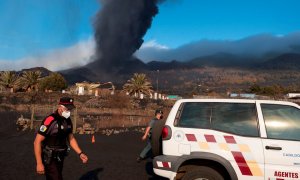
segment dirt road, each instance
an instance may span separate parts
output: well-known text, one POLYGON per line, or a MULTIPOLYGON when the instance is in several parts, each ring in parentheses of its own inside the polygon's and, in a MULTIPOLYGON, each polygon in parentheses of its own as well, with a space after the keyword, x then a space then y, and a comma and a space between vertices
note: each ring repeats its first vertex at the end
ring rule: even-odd
MULTIPOLYGON (((138 163, 135 161, 137 156, 144 146, 146 142, 141 142, 140 137, 141 139, 142 134, 137 132, 128 132, 123 134, 107 136, 98 134, 94 135, 96 141, 93 145, 91 142, 91 135, 76 135, 78 142, 81 147, 89 157, 89 161, 88 164, 82 164, 76 154, 72 151, 65 161, 65 165, 63 171, 64 179, 69 180, 83 179, 100 180, 128 179, 133 180, 156 179, 162 179, 162 178, 155 176, 152 171, 152 164, 151 160, 145 161, 138 163)), ((35 170, 35 161, 33 151, 33 144, 35 133, 27 131, 25 132, 16 132, 14 121, 9 120, 7 119, 15 118, 13 114, 8 115, 0 112, 0 165, 1 169, 0 174, 0 179, 10 179, 15 180, 31 179, 33 180, 46 179, 42 176, 36 175, 35 170)))

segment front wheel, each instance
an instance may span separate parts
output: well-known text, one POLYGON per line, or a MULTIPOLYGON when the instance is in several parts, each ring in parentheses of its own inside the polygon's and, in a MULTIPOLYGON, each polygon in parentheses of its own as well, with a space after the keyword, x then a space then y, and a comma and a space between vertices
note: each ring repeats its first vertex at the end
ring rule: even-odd
POLYGON ((183 175, 182 180, 224 180, 223 176, 214 169, 210 168, 211 167, 199 166, 201 167, 197 167, 190 170, 186 170, 188 171, 183 175))

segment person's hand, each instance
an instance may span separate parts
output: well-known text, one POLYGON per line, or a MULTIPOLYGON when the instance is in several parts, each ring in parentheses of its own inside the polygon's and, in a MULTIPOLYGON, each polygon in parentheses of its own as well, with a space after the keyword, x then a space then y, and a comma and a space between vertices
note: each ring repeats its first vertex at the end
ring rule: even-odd
POLYGON ((39 174, 44 174, 45 172, 44 165, 42 164, 37 164, 36 168, 36 172, 39 174))
POLYGON ((82 154, 79 155, 81 156, 79 156, 83 163, 87 163, 88 159, 87 154, 86 156, 83 152, 82 154))

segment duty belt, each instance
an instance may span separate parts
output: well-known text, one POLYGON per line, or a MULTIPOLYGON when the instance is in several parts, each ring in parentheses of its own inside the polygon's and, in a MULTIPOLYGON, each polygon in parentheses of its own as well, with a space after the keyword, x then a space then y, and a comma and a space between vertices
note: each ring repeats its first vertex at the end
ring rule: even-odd
POLYGON ((66 147, 68 148, 60 148, 45 146, 43 149, 43 155, 44 163, 46 164, 50 164, 51 160, 53 159, 57 159, 58 161, 62 161, 64 157, 68 155, 70 148, 66 147))
POLYGON ((52 147, 47 146, 43 147, 48 150, 50 150, 54 152, 60 152, 68 150, 68 147, 62 148, 64 147, 58 147, 50 146, 52 147))

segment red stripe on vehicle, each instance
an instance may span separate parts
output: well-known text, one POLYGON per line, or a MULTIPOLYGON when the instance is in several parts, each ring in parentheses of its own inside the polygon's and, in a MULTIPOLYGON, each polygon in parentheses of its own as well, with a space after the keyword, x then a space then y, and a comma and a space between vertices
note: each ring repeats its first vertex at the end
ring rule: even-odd
POLYGON ((207 142, 216 142, 216 140, 214 136, 212 135, 204 135, 207 142))
POLYGON ((225 139, 227 143, 232 144, 236 144, 236 142, 233 136, 224 136, 225 139))
POLYGON ((281 178, 280 178, 276 178, 276 180, 286 180, 281 178))
POLYGON ((194 134, 186 134, 187 140, 190 141, 197 141, 197 140, 194 134))
POLYGON ((168 168, 170 168, 168 162, 162 162, 163 166, 163 167, 168 168))
POLYGON ((251 170, 250 169, 246 162, 245 158, 244 158, 242 153, 240 152, 232 151, 232 154, 240 170, 243 175, 247 175, 252 176, 251 170))

